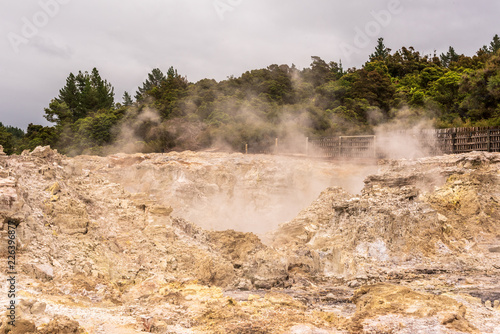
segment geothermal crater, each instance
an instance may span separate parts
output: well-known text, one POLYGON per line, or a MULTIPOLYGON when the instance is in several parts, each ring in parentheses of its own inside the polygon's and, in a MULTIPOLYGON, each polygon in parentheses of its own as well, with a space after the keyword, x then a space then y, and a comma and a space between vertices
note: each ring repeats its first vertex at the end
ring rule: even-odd
POLYGON ((194 152, 179 153, 65 157, 45 146, 19 156, 0 156, 0 194, 2 306, 15 301, 15 328, 7 314, 1 318, 0 332, 23 333, 437 333, 500 333, 500 154, 476 152, 412 160, 381 160, 371 164, 343 163, 294 157, 194 152), (9 239, 15 242, 15 298, 9 297, 10 282, 9 239))

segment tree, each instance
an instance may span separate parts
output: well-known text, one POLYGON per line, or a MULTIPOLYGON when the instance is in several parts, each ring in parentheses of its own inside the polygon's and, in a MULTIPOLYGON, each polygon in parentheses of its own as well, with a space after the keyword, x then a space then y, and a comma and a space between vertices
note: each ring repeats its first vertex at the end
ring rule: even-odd
POLYGON ((493 38, 492 42, 490 42, 490 47, 489 45, 488 50, 489 52, 494 54, 495 53, 500 49, 500 38, 497 33, 493 38))
POLYGON ((91 73, 79 71, 77 77, 71 72, 66 80, 66 84, 59 92, 59 96, 51 101, 48 108, 45 108, 45 118, 49 121, 59 124, 66 121, 70 123, 75 123, 78 119, 86 117, 90 112, 94 112, 103 109, 109 109, 114 107, 114 89, 110 83, 102 79, 97 69, 95 67, 91 73))
POLYGON ((401 78, 408 74, 421 71, 426 67, 433 63, 427 56, 421 56, 420 53, 410 46, 409 48, 403 47, 397 51, 393 54, 386 57, 385 63, 388 67, 389 73, 393 78, 401 78))
POLYGON ((133 103, 132 97, 130 95, 126 90, 123 95, 123 105, 126 106, 131 106, 133 103))
POLYGON ((455 52, 454 48, 450 46, 448 51, 445 55, 443 52, 440 56, 440 58, 442 66, 447 67, 449 67, 452 62, 454 62, 458 61, 460 56, 455 52))
POLYGON ((313 61, 311 64, 311 77, 313 85, 314 86, 316 87, 323 84, 327 81, 327 77, 330 72, 330 68, 328 64, 323 60, 319 57, 315 56, 311 57, 313 61))
POLYGON ((143 99, 147 93, 156 87, 159 87, 163 81, 165 81, 167 78, 160 69, 156 68, 151 71, 153 72, 148 74, 148 78, 146 80, 142 85, 142 87, 138 87, 135 97, 137 101, 143 100, 143 99))
POLYGON ((433 97, 435 101, 439 103, 445 113, 454 113, 458 112, 458 106, 461 101, 461 97, 459 94, 459 86, 461 79, 461 75, 454 71, 448 71, 440 78, 433 83, 430 90, 433 97))
POLYGON ((238 90, 250 93, 255 96, 259 96, 264 99, 277 102, 278 104, 293 103, 294 95, 292 80, 292 69, 287 65, 281 65, 273 64, 264 69, 253 70, 243 73, 241 77, 236 81, 238 85, 238 90))
POLYGON ((22 149, 27 149, 32 150, 38 146, 43 146, 50 145, 51 147, 55 147, 58 140, 59 134, 57 130, 53 127, 45 127, 41 125, 35 125, 31 122, 28 126, 26 134, 22 142, 22 149))
POLYGON ((312 61, 310 69, 305 69, 302 73, 303 79, 312 84, 314 88, 322 85, 329 81, 336 80, 340 79, 344 73, 341 62, 340 65, 335 62, 326 63, 324 60, 317 56, 311 56, 312 61))
POLYGON ((10 154, 14 153, 14 144, 13 135, 7 131, 7 130, 3 125, 1 126, 0 127, 0 144, 3 148, 3 150, 6 154, 10 154))
POLYGON ((0 145, 2 145, 5 153, 9 154, 20 153, 19 149, 21 145, 21 141, 22 141, 25 135, 24 131, 19 128, 11 126, 4 126, 2 122, 0 122, 0 145))
POLYGON ((484 68, 473 72, 465 76, 462 81, 460 87, 460 92, 466 95, 460 106, 466 111, 468 117, 473 121, 477 121, 494 117, 496 118, 500 117, 500 55, 493 55, 487 62, 484 68))
POLYGON ((182 147, 188 140, 207 145, 222 137, 238 150, 247 142, 254 147, 265 148, 268 140, 286 135, 289 123, 307 135, 353 134, 371 132, 372 126, 394 116, 394 108, 407 107, 415 114, 425 113, 438 118, 439 124, 459 124, 454 120, 459 119, 474 124, 500 123, 500 38, 496 34, 493 40, 471 57, 460 55, 451 46, 440 55, 435 51, 433 55, 421 54, 412 47, 403 47, 394 53, 384 45, 384 38, 379 38, 368 60, 361 69, 352 68, 344 71, 341 62, 326 61, 317 56, 312 56, 310 66, 300 70, 293 66, 273 64, 264 68, 249 70, 238 76, 231 76, 220 82, 207 78, 193 84, 171 67, 164 73, 155 67, 138 87, 134 98, 127 92, 123 92, 123 103, 113 104, 113 87, 101 78, 98 71, 70 73, 63 87, 45 110, 45 119, 57 124, 52 128, 30 128, 31 144, 56 139, 59 151, 96 153, 104 152, 103 147, 114 142, 117 137, 114 131, 117 124, 130 124, 135 136, 145 142, 148 150, 159 151, 182 147), (148 121, 141 120, 149 107, 161 116, 148 121))
POLYGON ((441 67, 432 64, 429 65, 419 72, 419 84, 422 89, 427 89, 429 85, 430 84, 435 81, 442 77, 446 70, 441 67))
MULTIPOLYGON (((389 110, 393 101, 395 90, 388 73, 388 69, 384 62, 380 61, 374 61, 365 64, 364 68, 352 73, 346 93, 346 97, 352 99, 364 99, 372 106, 378 107, 387 113, 389 110)), ((364 117, 367 115, 362 115, 360 116, 364 117)))
POLYGON ((107 111, 85 118, 79 119, 73 126, 75 135, 74 146, 76 151, 81 151, 86 149, 90 149, 108 144, 111 144, 114 138, 111 130, 118 122, 121 116, 112 111, 107 111))
POLYGON ((379 37, 378 42, 374 53, 370 55, 370 61, 379 60, 384 60, 389 56, 391 49, 387 48, 384 43, 384 39, 379 37))
POLYGON ((109 109, 113 107, 114 103, 114 89, 107 81, 102 79, 97 69, 94 67, 90 76, 91 84, 92 89, 95 90, 96 100, 94 105, 89 106, 91 110, 109 109))
POLYGON ((80 92, 78 86, 77 88, 77 83, 75 75, 71 72, 66 80, 66 84, 59 92, 59 96, 58 100, 65 103, 69 108, 75 110, 79 107, 80 101, 80 92))
POLYGON ((72 112, 68 106, 65 102, 61 102, 60 99, 53 99, 50 103, 48 108, 44 108, 45 112, 44 118, 46 118, 48 122, 59 124, 57 125, 67 124, 71 123, 74 118, 72 112))
POLYGON ((186 78, 178 74, 177 70, 172 67, 171 66, 167 72, 166 79, 161 82, 159 87, 154 87, 146 93, 155 99, 155 107, 159 110, 161 115, 164 119, 175 116, 182 116, 182 109, 178 108, 180 100, 187 95, 188 82, 186 78))
POLYGON ((12 134, 13 138, 17 139, 18 140, 22 139, 25 135, 24 131, 21 129, 16 127, 10 126, 5 126, 1 121, 0 123, 0 128, 4 127, 6 131, 12 134))

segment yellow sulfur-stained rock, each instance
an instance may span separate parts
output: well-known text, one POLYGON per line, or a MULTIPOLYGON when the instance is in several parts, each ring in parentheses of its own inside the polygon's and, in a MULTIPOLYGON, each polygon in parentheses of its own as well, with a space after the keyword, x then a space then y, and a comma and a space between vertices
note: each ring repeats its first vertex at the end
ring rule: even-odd
POLYGON ((356 303, 356 312, 352 320, 351 329, 354 330, 362 329, 362 324, 365 319, 383 315, 392 314, 410 315, 416 317, 437 317, 442 325, 455 330, 471 333, 480 333, 477 329, 466 320, 466 307, 453 299, 445 296, 438 296, 426 293, 417 292, 405 287, 389 284, 381 283, 369 286, 364 286, 357 290, 352 299, 353 303, 356 303))
MULTIPOLYGON (((142 331, 161 333, 425 333, 494 333, 500 325, 498 298, 500 207, 500 154, 483 152, 407 160, 388 160, 370 165, 292 157, 211 152, 174 152, 163 154, 64 157, 48 148, 39 148, 33 153, 3 157, 0 166, 0 253, 4 270, 0 271, 0 278, 8 289, 15 286, 20 315, 30 331, 33 323, 40 333, 74 332, 103 333, 142 331), (492 303, 491 308, 484 307, 486 299, 492 303)), ((1 305, 9 305, 8 293, 0 294, 1 305)))

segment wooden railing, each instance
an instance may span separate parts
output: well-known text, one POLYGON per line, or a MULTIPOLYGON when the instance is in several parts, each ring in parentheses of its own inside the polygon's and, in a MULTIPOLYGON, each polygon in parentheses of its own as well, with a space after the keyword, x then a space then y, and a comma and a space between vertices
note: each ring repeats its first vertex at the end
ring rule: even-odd
POLYGON ((309 148, 307 151, 307 155, 312 156, 332 158, 376 158, 376 136, 339 136, 337 137, 327 137, 315 139, 309 139, 309 148))
MULTIPOLYGON (((306 154, 312 156, 330 158, 383 158, 391 155, 389 151, 392 143, 390 141, 408 141, 413 144, 407 146, 409 151, 416 150, 430 156, 444 154, 465 153, 475 151, 500 152, 500 128, 482 128, 474 127, 469 128, 428 129, 414 130, 403 130, 384 133, 383 138, 372 136, 348 136, 326 137, 312 139, 308 139, 306 146, 306 154)), ((397 153, 391 157, 398 158, 397 153)))
POLYGON ((463 153, 475 151, 500 152, 500 129, 496 128, 454 128, 450 129, 445 129, 435 130, 436 134, 437 140, 442 146, 443 153, 463 153))

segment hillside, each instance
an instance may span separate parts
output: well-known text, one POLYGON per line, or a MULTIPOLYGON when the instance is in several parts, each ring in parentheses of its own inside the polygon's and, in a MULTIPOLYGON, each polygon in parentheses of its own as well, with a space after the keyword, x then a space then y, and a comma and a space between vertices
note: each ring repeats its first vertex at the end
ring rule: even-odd
POLYGON ((198 150, 216 147, 235 152, 263 153, 269 151, 278 137, 282 143, 292 143, 303 138, 316 138, 333 136, 368 135, 374 134, 387 124, 402 130, 426 124, 426 128, 439 128, 500 126, 500 37, 496 34, 489 43, 479 48, 474 55, 459 54, 452 46, 443 54, 425 54, 410 46, 403 46, 395 52, 385 46, 383 38, 379 38, 375 50, 359 68, 344 69, 341 62, 324 60, 317 56, 312 56, 310 66, 300 69, 293 64, 271 64, 264 68, 252 69, 220 81, 208 78, 191 82, 171 65, 165 73, 159 68, 152 69, 143 83, 138 83, 135 99, 126 91, 122 101, 115 100, 114 88, 110 82, 102 77, 97 68, 69 73, 64 86, 54 92, 54 96, 40 112, 52 126, 29 124, 26 131, 0 123, 0 143, 8 154, 18 153, 42 145, 48 145, 71 157, 80 154, 105 155, 121 152, 133 153, 137 152, 158 153, 173 151, 198 150))

